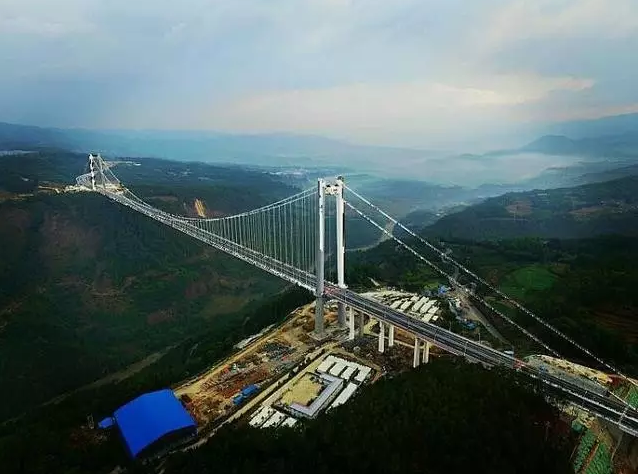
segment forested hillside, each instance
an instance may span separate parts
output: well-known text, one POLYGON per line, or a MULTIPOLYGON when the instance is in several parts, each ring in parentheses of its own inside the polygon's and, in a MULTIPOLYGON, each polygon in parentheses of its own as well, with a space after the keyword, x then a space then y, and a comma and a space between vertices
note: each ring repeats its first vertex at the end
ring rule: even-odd
MULTIPOLYGON (((465 264, 473 268, 507 294, 517 299, 548 321, 599 355, 615 363, 634 375, 638 374, 638 353, 635 348, 638 337, 638 299, 634 289, 638 283, 638 240, 630 237, 607 236, 591 239, 563 240, 518 239, 506 241, 474 243, 457 241, 450 244, 456 257, 462 257, 465 264)), ((519 313, 515 313, 517 320, 563 352, 591 365, 596 363, 554 336, 541 325, 519 313)), ((511 308, 500 306, 507 312, 511 312, 511 308)))
POLYGON ((208 473, 222 472, 235 473, 274 472, 281 473, 373 472, 394 473, 422 472, 430 474, 465 473, 570 473, 571 442, 568 437, 569 428, 559 422, 557 409, 550 406, 527 380, 519 379, 516 374, 495 369, 487 370, 479 366, 451 360, 438 360, 421 368, 378 383, 364 390, 350 402, 297 429, 281 428, 274 432, 246 427, 224 429, 199 450, 175 455, 165 465, 165 474, 208 473))
MULTIPOLYGON (((59 189, 83 169, 85 159, 69 153, 41 151, 35 154, 1 157, 0 164, 0 186, 5 187, 4 202, 0 202, 0 358, 0 380, 11 381, 11 390, 5 391, 0 409, 0 420, 20 415, 26 409, 109 374, 205 330, 211 319, 238 312, 247 304, 271 296, 283 287, 281 282, 237 260, 199 244, 173 230, 93 194, 53 194, 41 184, 59 189), (32 189, 14 189, 16 183, 33 183, 32 189)), ((130 166, 129 178, 134 182, 156 179, 157 185, 138 185, 136 192, 177 213, 195 214, 194 198, 200 199, 207 214, 222 215, 265 204, 291 191, 265 174, 229 169, 183 165, 181 170, 169 162, 148 159, 142 166, 130 166), (176 187, 169 188, 160 177, 175 174, 176 187), (216 175, 204 184, 199 179, 204 171, 216 175)))
MULTIPOLYGON (((635 347, 638 340, 638 299, 634 290, 638 285, 638 238, 619 236, 602 236, 590 239, 546 239, 528 238, 479 241, 453 239, 435 243, 451 252, 450 256, 458 261, 599 355, 623 367, 632 374, 638 374, 638 352, 635 347)), ((374 249, 348 255, 348 284, 354 287, 372 287, 371 278, 380 283, 415 291, 441 283, 447 284, 447 280, 424 263, 392 242, 385 242, 374 249)), ((533 320, 485 292, 488 299, 562 353, 588 364, 597 364, 533 320)), ((528 350, 539 350, 521 333, 496 316, 493 321, 515 346, 528 350)), ((419 252, 451 275, 454 271, 453 266, 414 241, 409 241, 419 252)), ((460 281, 467 284, 470 280, 460 272, 460 281)))
POLYGON ((0 423, 0 464, 3 473, 36 473, 41 474, 64 473, 109 473, 118 465, 128 465, 129 459, 118 436, 105 437, 101 432, 88 428, 87 415, 92 414, 96 421, 112 414, 113 410, 142 393, 169 387, 210 367, 232 352, 235 343, 271 324, 282 322, 292 309, 310 301, 310 295, 306 290, 295 289, 272 295, 267 299, 249 304, 245 309, 225 316, 210 319, 200 333, 189 335, 166 352, 160 359, 119 381, 113 381, 72 394, 63 400, 37 408, 13 420, 0 423))
POLYGON ((455 238, 482 240, 522 237, 567 238, 583 238, 606 234, 638 235, 638 176, 630 176, 625 178, 599 183, 589 184, 575 187, 506 194, 469 207, 459 212, 445 216, 425 230, 426 235, 439 237, 444 239, 455 238))

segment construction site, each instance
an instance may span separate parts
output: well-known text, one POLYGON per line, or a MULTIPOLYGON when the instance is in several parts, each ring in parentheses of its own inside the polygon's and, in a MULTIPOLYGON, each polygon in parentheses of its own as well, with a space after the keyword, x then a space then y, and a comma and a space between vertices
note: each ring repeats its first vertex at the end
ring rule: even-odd
POLYGON ((255 412, 250 416, 249 424, 254 427, 267 428, 273 428, 281 425, 290 426, 296 424, 299 419, 308 418, 314 418, 324 411, 330 410, 347 402, 357 391, 361 385, 373 380, 373 376, 380 373, 381 369, 377 366, 363 365, 362 361, 345 352, 335 348, 333 351, 315 360, 279 389, 262 402, 255 412))
POLYGON ((300 363, 309 352, 316 347, 316 343, 307 335, 312 329, 312 314, 307 306, 294 311, 288 321, 278 328, 261 333, 237 345, 238 351, 229 358, 193 380, 187 382, 175 390, 176 395, 181 399, 201 427, 229 415, 252 396, 300 363))
MULTIPOLYGON (((396 373, 428 362, 431 356, 448 356, 435 347, 398 328, 386 325, 361 314, 353 315, 358 325, 354 339, 349 338, 348 328, 337 325, 337 304, 329 301, 324 307, 327 337, 320 339, 313 337, 315 303, 311 303, 292 312, 284 323, 276 327, 271 326, 237 344, 236 353, 204 373, 178 387, 175 392, 196 421, 203 441, 226 423, 245 423, 255 428, 293 427, 302 420, 316 417, 356 398, 364 385, 370 384, 387 374, 396 373)), ((562 407, 574 430, 582 433, 572 460, 576 471, 591 474, 603 472, 612 464, 615 452, 624 448, 621 433, 575 406, 562 407)), ((529 365, 587 388, 619 396, 633 404, 638 400, 638 392, 634 386, 623 392, 625 386, 605 373, 561 359, 532 354, 523 361, 529 365)), ((423 296, 394 290, 381 290, 364 295, 379 300, 415 318, 427 322, 448 324, 455 311, 444 311, 453 298, 423 296)))
POLYGON ((176 394, 196 420, 200 430, 208 431, 211 427, 245 418, 244 414, 251 415, 252 425, 268 427, 294 423, 299 418, 311 418, 324 411, 346 402, 362 384, 374 381, 384 373, 407 369, 410 365, 414 337, 399 330, 388 339, 388 348, 380 354, 377 343, 379 326, 377 321, 365 318, 355 341, 348 340, 347 328, 340 328, 337 323, 337 304, 328 302, 324 308, 328 336, 320 341, 312 338, 315 304, 311 303, 292 312, 284 323, 277 327, 269 327, 237 344, 236 353, 204 373, 174 389, 176 394), (283 418, 276 413, 286 414, 283 418))

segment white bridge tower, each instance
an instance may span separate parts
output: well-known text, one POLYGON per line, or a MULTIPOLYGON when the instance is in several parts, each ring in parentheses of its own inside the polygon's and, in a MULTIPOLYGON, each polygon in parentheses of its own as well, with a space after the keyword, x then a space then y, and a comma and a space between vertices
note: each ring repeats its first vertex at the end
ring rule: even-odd
MULTIPOLYGON (((336 211, 335 215, 336 223, 336 250, 337 272, 337 286, 343 289, 347 288, 345 282, 345 219, 344 182, 343 177, 340 176, 330 183, 324 179, 318 179, 318 205, 317 216, 318 220, 317 229, 318 234, 317 247, 316 277, 317 281, 316 291, 315 326, 315 335, 321 339, 324 335, 324 283, 325 273, 324 269, 325 263, 325 199, 326 195, 335 197, 336 211)), ((338 323, 343 328, 346 323, 346 307, 344 303, 338 302, 338 323)))

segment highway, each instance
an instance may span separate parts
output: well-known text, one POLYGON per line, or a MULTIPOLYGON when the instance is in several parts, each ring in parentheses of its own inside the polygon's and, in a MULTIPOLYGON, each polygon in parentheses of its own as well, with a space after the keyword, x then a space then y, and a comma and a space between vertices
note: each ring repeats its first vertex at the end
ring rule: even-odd
POLYGON ((342 289, 331 283, 326 282, 325 289, 327 297, 344 303, 359 311, 400 328, 449 352, 489 366, 505 366, 522 372, 556 390, 567 400, 617 425, 623 431, 638 437, 638 410, 629 407, 618 400, 607 396, 602 390, 598 393, 572 382, 536 369, 513 357, 430 323, 412 318, 379 302, 365 297, 346 289, 342 289))

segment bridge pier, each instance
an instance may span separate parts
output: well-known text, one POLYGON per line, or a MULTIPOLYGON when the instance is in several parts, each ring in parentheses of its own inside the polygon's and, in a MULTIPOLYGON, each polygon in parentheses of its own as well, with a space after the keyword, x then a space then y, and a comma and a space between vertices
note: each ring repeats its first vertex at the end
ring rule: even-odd
POLYGON ((429 353, 431 345, 432 344, 428 341, 425 341, 424 346, 422 357, 422 362, 425 364, 429 363, 429 353))
POLYGON ((338 323, 340 327, 346 327, 347 323, 347 311, 346 307, 343 303, 339 302, 338 305, 338 323))
POLYGON ((316 298, 315 310, 315 314, 314 331, 316 337, 320 339, 325 336, 324 319, 324 298, 320 296, 316 298))
POLYGON ((420 343, 419 339, 415 337, 414 343, 413 364, 413 368, 419 367, 420 363, 420 343))
POLYGON ((389 325, 388 338, 388 347, 393 347, 394 345, 394 336, 395 328, 393 325, 389 325))
POLYGON ((348 307, 348 313, 349 319, 348 317, 349 327, 349 340, 354 340, 355 338, 355 316, 354 311, 352 307, 348 307))
POLYGON ((379 326, 378 347, 378 352, 383 353, 385 349, 385 326, 383 322, 379 320, 379 326))
POLYGON ((359 337, 363 337, 364 336, 365 324, 365 315, 363 312, 359 312, 359 337))

